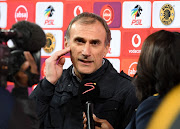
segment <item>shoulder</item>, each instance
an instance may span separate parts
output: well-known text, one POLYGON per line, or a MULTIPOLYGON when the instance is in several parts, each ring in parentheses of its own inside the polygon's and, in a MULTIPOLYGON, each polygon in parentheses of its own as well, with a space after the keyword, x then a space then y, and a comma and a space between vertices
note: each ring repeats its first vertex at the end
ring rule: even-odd
POLYGON ((14 99, 13 96, 9 93, 10 92, 5 89, 1 87, 0 88, 0 100, 3 100, 0 102, 4 102, 6 104, 10 103, 8 104, 13 103, 14 99))
POLYGON ((130 81, 132 81, 132 77, 131 77, 125 73, 124 73, 123 69, 119 74, 121 77, 130 81))
POLYGON ((136 114, 136 127, 139 128, 145 128, 147 124, 149 121, 149 120, 154 112, 161 101, 160 97, 158 96, 152 96, 148 98, 141 103, 137 109, 136 114))
POLYGON ((149 97, 140 104, 138 108, 138 111, 141 111, 142 109, 146 110, 150 108, 148 107, 151 107, 151 109, 156 108, 159 104, 161 102, 161 98, 158 96, 151 96, 149 97))

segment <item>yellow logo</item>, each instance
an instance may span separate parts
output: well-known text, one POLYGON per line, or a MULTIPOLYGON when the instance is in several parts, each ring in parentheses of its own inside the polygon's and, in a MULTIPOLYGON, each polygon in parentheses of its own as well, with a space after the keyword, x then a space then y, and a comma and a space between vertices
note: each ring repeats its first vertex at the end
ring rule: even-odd
POLYGON ((165 4, 165 6, 164 4, 160 11, 160 18, 161 22, 165 25, 169 25, 173 22, 175 14, 173 6, 169 4, 165 4))
POLYGON ((54 50, 56 42, 56 40, 53 34, 49 33, 46 33, 46 44, 43 49, 44 49, 45 52, 50 53, 54 50))

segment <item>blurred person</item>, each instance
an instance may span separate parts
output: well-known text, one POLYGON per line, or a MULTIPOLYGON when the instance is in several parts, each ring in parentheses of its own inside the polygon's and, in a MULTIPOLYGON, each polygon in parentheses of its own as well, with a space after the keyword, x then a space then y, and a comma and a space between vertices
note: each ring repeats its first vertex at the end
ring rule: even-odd
POLYGON ((154 128, 163 129, 179 129, 180 127, 180 100, 179 102, 180 96, 180 84, 171 89, 165 96, 160 104, 156 110, 153 114, 151 118, 149 123, 148 124, 147 129, 156 129, 154 128))
POLYGON ((0 128, 3 129, 37 129, 39 128, 39 124, 35 110, 35 104, 32 99, 31 101, 28 96, 28 76, 26 72, 27 69, 30 68, 30 72, 34 74, 39 74, 37 68, 35 61, 29 51, 24 51, 24 55, 26 60, 21 66, 21 67, 18 72, 14 75, 14 81, 15 79, 14 86, 14 87, 11 93, 4 88, 0 87, 0 101, 1 99, 0 114, 1 117, 0 122, 0 128))
MULTIPOLYGON (((133 81, 134 85, 135 85, 136 89, 137 96, 141 103, 138 107, 135 114, 132 118, 131 121, 126 128, 127 129, 144 129, 146 128, 153 113, 154 113, 166 94, 169 92, 180 83, 180 33, 176 32, 172 32, 164 30, 161 30, 154 33, 147 37, 143 44, 138 62, 137 68, 137 72, 136 76, 133 81)), ((113 129, 111 125, 108 121, 101 119, 96 119, 94 116, 94 121, 100 125, 104 125, 99 127, 97 125, 95 129, 113 129)), ((84 117, 84 126, 86 126, 85 121, 86 121, 86 117, 84 117)), ((171 106, 173 105, 169 105, 167 106, 171 106)))
POLYGON ((46 75, 44 79, 42 79, 38 85, 31 94, 30 97, 36 101, 37 109, 38 116, 40 121, 40 128, 47 129, 53 128, 60 129, 83 129, 83 105, 82 101, 84 98, 82 95, 81 88, 88 82, 96 82, 97 85, 92 86, 94 90, 99 89, 99 93, 93 95, 94 91, 88 93, 92 96, 90 98, 94 105, 94 113, 100 118, 105 119, 116 129, 124 129, 130 120, 131 117, 138 105, 138 101, 135 95, 135 89, 131 82, 131 78, 122 71, 119 73, 115 70, 109 60, 104 58, 108 52, 110 46, 111 34, 108 26, 104 19, 97 15, 96 14, 84 12, 74 18, 70 23, 67 30, 65 37, 65 49, 56 52, 44 62, 46 63, 45 70, 46 75), (72 64, 68 69, 62 69, 65 62, 65 58, 62 56, 69 52, 72 64))

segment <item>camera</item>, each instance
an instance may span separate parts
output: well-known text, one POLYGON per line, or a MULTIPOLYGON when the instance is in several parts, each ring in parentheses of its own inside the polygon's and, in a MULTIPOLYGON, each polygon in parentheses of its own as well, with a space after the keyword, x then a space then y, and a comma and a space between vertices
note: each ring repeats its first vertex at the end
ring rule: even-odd
MULTIPOLYGON (((39 25, 26 21, 20 21, 13 25, 11 29, 9 30, 0 30, 0 86, 2 87, 6 87, 7 83, 8 82, 6 81, 15 82, 14 78, 15 74, 19 71, 21 66, 26 60, 24 56, 24 51, 29 51, 33 57, 35 61, 38 68, 39 74, 40 72, 40 64, 41 52, 40 54, 41 47, 44 47, 46 42, 46 37, 44 32, 39 25), (13 47, 10 47, 8 44, 9 41, 12 41, 13 47)), ((30 72, 30 66, 25 72, 28 76, 28 86, 31 86, 38 83, 40 75, 34 74, 30 72)))

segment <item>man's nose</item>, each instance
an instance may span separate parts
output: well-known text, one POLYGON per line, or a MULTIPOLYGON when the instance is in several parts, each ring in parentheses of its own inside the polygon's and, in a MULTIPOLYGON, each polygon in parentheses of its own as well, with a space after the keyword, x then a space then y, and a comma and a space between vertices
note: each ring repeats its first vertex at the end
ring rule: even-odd
POLYGON ((90 56, 91 55, 91 51, 90 44, 89 43, 85 43, 85 44, 82 51, 82 55, 86 56, 90 56))

